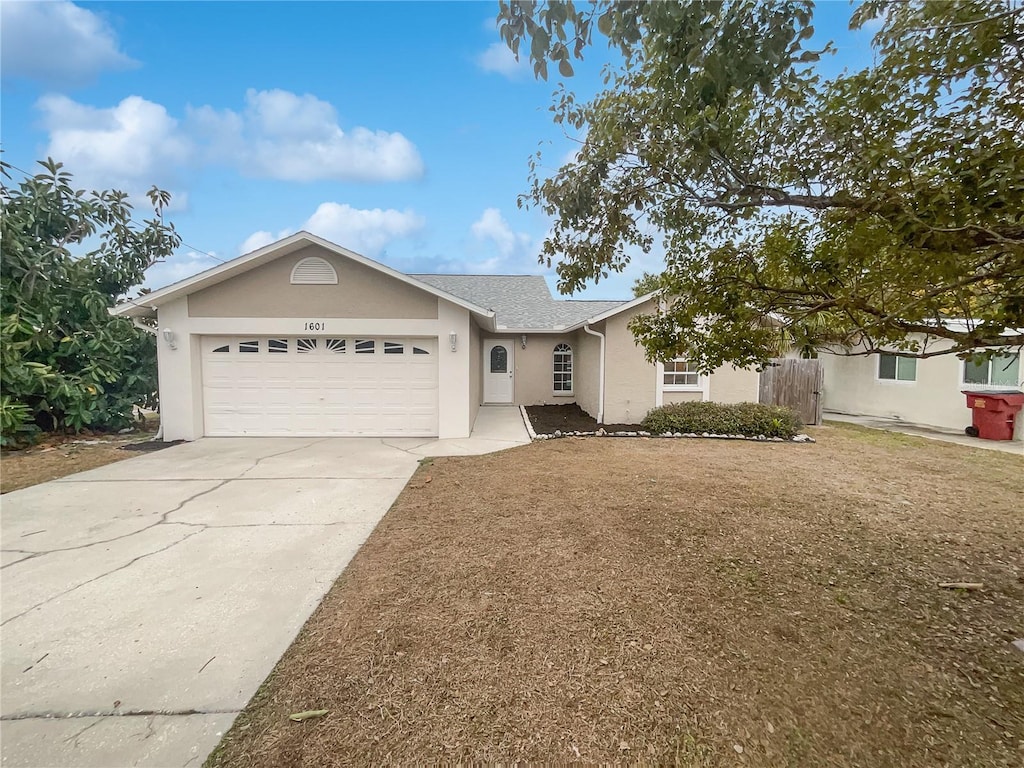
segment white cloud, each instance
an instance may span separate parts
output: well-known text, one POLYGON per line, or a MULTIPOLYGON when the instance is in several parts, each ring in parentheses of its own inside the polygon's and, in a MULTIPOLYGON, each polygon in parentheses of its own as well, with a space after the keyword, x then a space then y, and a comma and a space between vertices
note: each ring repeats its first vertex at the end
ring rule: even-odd
POLYGON ((247 254, 286 237, 293 233, 291 229, 284 229, 275 236, 272 232, 261 230, 253 233, 243 242, 239 248, 239 254, 247 254))
POLYGON ((339 126, 336 111, 332 105, 309 94, 301 95, 281 90, 258 91, 250 88, 246 94, 246 108, 240 113, 228 109, 219 111, 209 106, 189 110, 190 123, 209 143, 210 161, 230 162, 244 175, 292 181, 331 179, 351 181, 394 181, 418 178, 423 174, 424 166, 416 147, 401 133, 376 130, 358 126, 346 131, 339 126))
POLYGON ((0 42, 0 65, 4 78, 28 78, 54 86, 70 86, 88 84, 101 72, 135 67, 137 63, 121 51, 115 31, 97 14, 65 1, 57 2, 0 2, 0 28, 2 35, 0 42))
POLYGON ((144 286, 154 289, 161 288, 216 266, 223 262, 215 253, 201 253, 194 251, 176 254, 161 262, 154 264, 146 273, 144 286))
POLYGON ((247 91, 247 108, 241 113, 206 106, 189 110, 186 121, 175 119, 163 106, 134 95, 109 108, 90 106, 61 95, 45 95, 36 103, 50 137, 47 153, 64 163, 79 187, 123 189, 138 201, 144 199, 142 193, 154 184, 176 193, 171 204, 179 210, 184 203, 182 194, 174 189, 184 167, 199 164, 233 166, 246 176, 292 181, 331 179, 371 182, 404 180, 422 175, 424 167, 416 147, 401 134, 357 127, 347 132, 338 127, 335 107, 310 95, 299 96, 288 91, 247 91))
POLYGON ((526 254, 534 249, 533 239, 528 234, 520 232, 514 232, 499 210, 493 207, 485 209, 480 218, 472 224, 470 230, 475 239, 480 242, 490 242, 496 249, 496 256, 503 260, 509 260, 526 254))
MULTIPOLYGON (((152 184, 169 189, 177 178, 177 169, 191 159, 193 147, 189 139, 179 131, 177 121, 168 114, 164 107, 136 96, 129 96, 114 107, 104 109, 81 104, 61 95, 46 95, 37 102, 50 138, 46 153, 60 160, 74 176, 74 185, 79 188, 122 189, 139 199, 152 184)), ((184 201, 172 199, 172 204, 180 208, 184 201)))
POLYGON ((413 236, 422 230, 427 220, 412 210, 401 211, 393 209, 360 209, 334 202, 324 202, 320 206, 301 228, 363 255, 376 258, 393 240, 413 236))
POLYGON ((476 63, 482 70, 499 74, 511 79, 521 78, 531 73, 527 56, 521 56, 518 62, 514 55, 504 42, 494 42, 476 57, 476 63))

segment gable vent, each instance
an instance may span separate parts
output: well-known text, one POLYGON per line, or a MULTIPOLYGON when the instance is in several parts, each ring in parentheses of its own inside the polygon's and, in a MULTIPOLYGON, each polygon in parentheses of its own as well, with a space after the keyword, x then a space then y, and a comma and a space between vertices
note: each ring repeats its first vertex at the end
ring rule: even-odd
POLYGON ((294 267, 291 274, 291 284, 319 285, 338 285, 338 276, 333 266, 323 258, 317 257, 309 257, 301 260, 294 267))

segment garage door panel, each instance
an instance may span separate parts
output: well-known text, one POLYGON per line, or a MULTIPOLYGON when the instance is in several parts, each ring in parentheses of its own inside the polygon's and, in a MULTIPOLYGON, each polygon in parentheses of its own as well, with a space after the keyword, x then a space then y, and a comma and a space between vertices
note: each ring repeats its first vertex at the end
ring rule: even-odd
POLYGON ((318 435, 431 436, 437 434, 437 344, 435 339, 401 339, 364 337, 326 340, 319 338, 298 343, 296 338, 279 338, 272 347, 267 338, 247 337, 204 337, 203 342, 203 375, 206 434, 213 436, 254 435, 318 435), (373 346, 374 353, 355 354, 356 341, 363 341, 363 350, 373 346), (240 352, 255 347, 259 352, 240 352), (287 351, 270 352, 271 348, 287 351))

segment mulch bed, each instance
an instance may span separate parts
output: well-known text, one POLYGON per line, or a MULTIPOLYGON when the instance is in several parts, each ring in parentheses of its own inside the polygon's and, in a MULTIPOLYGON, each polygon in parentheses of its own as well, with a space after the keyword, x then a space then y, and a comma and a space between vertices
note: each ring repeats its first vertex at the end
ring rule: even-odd
POLYGON ((819 442, 796 452, 783 445, 720 441, 566 439, 540 442, 488 456, 443 458, 421 467, 207 763, 224 768, 504 762, 665 763, 692 766, 1019 766, 1024 752, 1024 656, 1009 643, 1024 634, 1024 538, 1021 525, 1023 461, 1018 457, 868 430, 822 427, 809 431, 819 442), (978 592, 939 588, 945 581, 982 581, 978 592), (290 713, 327 709, 323 718, 290 723, 290 713))
POLYGON ((533 428, 537 434, 554 434, 557 430, 563 433, 570 432, 593 432, 602 427, 608 432, 623 431, 637 431, 643 428, 636 424, 608 424, 598 425, 596 419, 583 410, 578 404, 526 406, 526 410, 533 428))

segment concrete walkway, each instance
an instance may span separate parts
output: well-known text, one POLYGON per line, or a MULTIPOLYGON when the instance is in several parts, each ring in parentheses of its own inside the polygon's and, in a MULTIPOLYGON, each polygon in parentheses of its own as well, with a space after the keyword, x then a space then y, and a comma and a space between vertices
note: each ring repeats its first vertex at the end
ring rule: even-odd
POLYGON ((977 448, 1003 452, 1024 456, 1024 443, 1017 441, 996 441, 970 437, 963 432, 912 424, 884 418, 852 415, 826 411, 823 416, 824 420, 838 421, 856 424, 867 427, 977 448))
POLYGON ((258 688, 316 606, 401 491, 423 456, 485 453, 529 442, 518 408, 482 408, 472 437, 462 440, 254 438, 202 439, 2 496, 0 600, 2 649, 0 715, 2 766, 199 766, 258 688))
POLYGON ((423 457, 485 454, 529 443, 530 441, 519 407, 512 405, 487 405, 480 408, 470 438, 450 439, 384 438, 385 444, 400 447, 410 452, 423 457))

